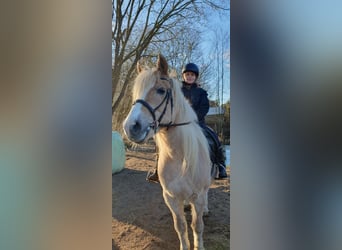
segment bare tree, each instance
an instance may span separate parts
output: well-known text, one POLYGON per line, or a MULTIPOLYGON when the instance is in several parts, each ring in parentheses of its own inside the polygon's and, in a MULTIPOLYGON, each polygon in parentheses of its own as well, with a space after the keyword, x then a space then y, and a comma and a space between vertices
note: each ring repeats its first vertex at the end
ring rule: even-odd
MULTIPOLYGON (((184 0, 168 0, 160 1, 152 0, 148 1, 144 0, 112 0, 113 16, 113 28, 112 32, 113 52, 112 87, 112 109, 113 119, 117 129, 121 129, 121 124, 124 116, 129 108, 131 101, 130 91, 131 87, 131 83, 135 73, 135 66, 139 59, 145 55, 155 55, 159 52, 163 52, 160 49, 174 41, 180 41, 181 33, 190 21, 194 23, 200 23, 203 12, 203 4, 209 5, 210 1, 184 0)), ((179 58, 185 61, 195 55, 192 54, 185 55, 179 58)), ((187 43, 190 46, 196 46, 195 41, 190 39, 187 43)), ((175 66, 179 68, 179 62, 175 62, 175 66)), ((186 38, 183 37, 184 43, 186 38)))
POLYGON ((223 94, 225 93, 227 85, 227 78, 229 69, 228 64, 229 66, 229 46, 228 48, 229 35, 227 31, 221 29, 217 29, 213 32, 215 32, 212 51, 213 57, 215 61, 215 69, 214 73, 216 77, 215 76, 216 96, 216 100, 221 106, 224 102, 223 94))
POLYGON ((172 1, 168 0, 161 2, 162 1, 131 0, 127 1, 113 0, 113 18, 114 20, 112 36, 114 52, 113 53, 112 88, 112 112, 116 120, 121 124, 122 119, 113 112, 118 111, 119 114, 126 109, 125 104, 119 109, 119 106, 123 97, 128 97, 127 92, 129 84, 132 79, 136 63, 143 54, 155 37, 164 32, 166 32, 176 25, 180 18, 184 18, 184 14, 190 15, 194 9, 189 7, 194 4, 194 1, 172 1))
MULTIPOLYGON (((229 36, 228 32, 220 27, 213 29, 212 45, 212 59, 213 63, 212 72, 212 86, 215 86, 215 93, 211 96, 214 97, 218 107, 223 108, 222 106, 224 102, 224 93, 226 90, 228 83, 228 72, 229 68, 227 68, 229 59, 227 57, 229 50, 229 36)), ((222 138, 223 134, 223 130, 224 118, 222 114, 222 118, 218 120, 218 126, 216 131, 222 138)))

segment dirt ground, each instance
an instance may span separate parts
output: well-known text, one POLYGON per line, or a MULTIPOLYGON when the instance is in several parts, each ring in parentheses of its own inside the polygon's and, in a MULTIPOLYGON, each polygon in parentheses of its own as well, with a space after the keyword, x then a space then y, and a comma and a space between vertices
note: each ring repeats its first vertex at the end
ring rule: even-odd
MULTIPOLYGON (((163 200, 161 186, 158 184, 150 183, 145 180, 147 172, 154 169, 154 152, 126 151, 126 164, 124 170, 112 176, 112 250, 174 250, 179 249, 179 241, 173 226, 172 215, 163 200)), ((225 250, 229 249, 230 237, 230 178, 227 180, 214 180, 210 188, 208 195, 210 212, 209 217, 204 217, 204 245, 207 250, 225 250)), ((190 241, 192 241, 192 231, 190 227, 191 215, 191 211, 187 211, 186 214, 190 241)), ((227 169, 228 174, 230 175, 229 169, 227 169)))

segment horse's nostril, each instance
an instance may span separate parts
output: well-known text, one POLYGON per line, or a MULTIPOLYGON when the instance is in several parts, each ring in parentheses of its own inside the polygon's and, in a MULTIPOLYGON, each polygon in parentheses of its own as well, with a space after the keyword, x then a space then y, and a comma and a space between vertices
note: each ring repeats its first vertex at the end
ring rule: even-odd
POLYGON ((130 129, 132 134, 136 134, 140 132, 142 127, 141 126, 140 122, 138 121, 136 121, 131 127, 130 129))

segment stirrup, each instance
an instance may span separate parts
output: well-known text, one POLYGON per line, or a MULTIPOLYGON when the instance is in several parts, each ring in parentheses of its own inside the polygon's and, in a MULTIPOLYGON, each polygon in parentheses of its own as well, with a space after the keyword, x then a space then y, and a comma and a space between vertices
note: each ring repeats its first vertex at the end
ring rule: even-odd
POLYGON ((159 183, 159 179, 157 173, 154 171, 149 171, 147 174, 146 179, 148 182, 159 183))

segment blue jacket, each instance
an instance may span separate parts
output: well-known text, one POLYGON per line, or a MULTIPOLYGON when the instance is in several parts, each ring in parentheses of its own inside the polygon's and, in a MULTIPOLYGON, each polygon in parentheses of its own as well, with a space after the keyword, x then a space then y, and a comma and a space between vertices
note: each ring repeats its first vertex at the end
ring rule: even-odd
POLYGON ((199 87, 198 87, 196 83, 192 84, 189 88, 183 81, 183 85, 182 90, 185 97, 190 103, 196 114, 197 114, 198 120, 200 124, 201 125, 205 124, 205 117, 209 110, 209 101, 207 96, 208 96, 207 92, 203 89, 199 87))

